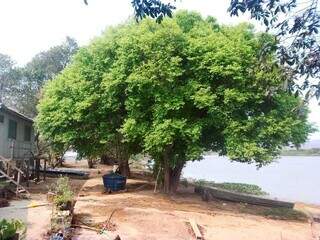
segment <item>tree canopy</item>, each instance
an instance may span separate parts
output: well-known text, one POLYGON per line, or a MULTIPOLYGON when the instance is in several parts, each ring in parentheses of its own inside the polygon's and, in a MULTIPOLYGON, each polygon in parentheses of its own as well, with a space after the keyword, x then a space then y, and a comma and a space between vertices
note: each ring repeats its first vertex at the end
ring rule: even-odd
POLYGON ((3 86, 3 99, 5 103, 15 108, 21 112, 31 117, 35 117, 37 113, 36 108, 38 101, 41 88, 47 80, 51 79, 65 68, 70 61, 72 57, 78 49, 77 43, 74 39, 67 37, 65 42, 59 45, 50 48, 49 50, 41 52, 36 55, 24 66, 16 66, 9 56, 7 56, 0 54, 0 68, 6 70, 1 70, 0 74, 3 86))
POLYGON ((284 1, 276 0, 261 1, 257 0, 253 1, 245 0, 231 0, 229 11, 232 16, 248 12, 251 18, 261 22, 266 28, 266 30, 272 33, 277 41, 277 55, 279 60, 282 65, 290 67, 297 78, 292 81, 292 88, 297 94, 305 92, 307 101, 314 96, 319 100, 320 98, 320 83, 319 79, 320 75, 320 44, 319 39, 320 21, 319 0, 302 1, 294 0, 288 0, 284 1), (305 79, 302 83, 298 79, 302 77, 305 79))
POLYGON ((14 65, 14 61, 12 60, 10 56, 3 54, 0 53, 0 102, 4 102, 7 101, 7 96, 9 95, 10 91, 10 85, 12 85, 11 73, 14 65))
MULTIPOLYGON (((277 49, 278 61, 283 65, 289 68, 295 76, 290 83, 291 90, 297 94, 304 95, 307 100, 314 96, 319 100, 320 98, 320 83, 319 79, 320 73, 320 66, 319 62, 320 54, 319 36, 320 22, 319 0, 313 0, 302 1, 294 0, 287 0, 283 1, 277 0, 229 0, 230 6, 228 10, 231 16, 237 16, 241 13, 249 13, 251 18, 257 20, 266 26, 266 30, 273 33, 277 42, 277 49), (304 78, 301 84, 300 78, 304 78)), ((176 0, 169 1, 155 0, 131 0, 134 11, 136 20, 138 21, 148 16, 155 19, 159 24, 166 15, 172 17, 173 11, 176 9, 175 4, 176 0)), ((88 0, 83 0, 86 4, 88 0)), ((267 45, 263 48, 271 47, 267 45)))
POLYGON ((307 121, 308 108, 301 99, 289 93, 286 87, 289 76, 284 69, 275 62, 275 47, 269 48, 261 60, 260 53, 263 44, 275 45, 273 37, 267 34, 255 34, 252 26, 245 24, 232 27, 219 25, 212 16, 204 20, 198 13, 178 12, 172 19, 164 19, 160 25, 146 18, 138 24, 131 22, 111 28, 86 47, 80 49, 70 65, 54 79, 45 85, 43 97, 38 107, 37 126, 42 135, 56 145, 63 144, 70 144, 79 152, 88 157, 103 153, 108 149, 122 149, 116 152, 127 156, 117 156, 125 160, 130 154, 141 152, 149 154, 155 161, 155 172, 160 173, 160 179, 166 192, 175 191, 183 167, 187 161, 200 160, 204 151, 214 151, 227 156, 232 160, 256 164, 260 166, 270 163, 280 152, 282 146, 293 144, 298 145, 304 142, 313 128, 307 121))

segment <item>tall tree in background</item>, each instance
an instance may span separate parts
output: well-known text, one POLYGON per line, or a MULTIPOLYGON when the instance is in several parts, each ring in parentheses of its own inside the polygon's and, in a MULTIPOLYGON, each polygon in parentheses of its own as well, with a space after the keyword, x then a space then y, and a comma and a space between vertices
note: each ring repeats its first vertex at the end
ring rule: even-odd
POLYGON ((270 163, 279 155, 282 147, 291 143, 298 145, 304 142, 312 129, 307 120, 308 109, 300 98, 289 94, 283 85, 289 77, 275 61, 275 47, 268 48, 261 59, 260 52, 264 44, 275 45, 273 37, 267 34, 255 35, 252 26, 245 24, 233 27, 219 26, 213 18, 204 19, 197 13, 180 12, 172 19, 164 19, 160 25, 150 20, 142 20, 140 24, 130 23, 112 28, 85 48, 81 49, 72 62, 59 76, 45 85, 43 98, 40 102, 37 126, 45 138, 56 144, 70 144, 78 151, 90 156, 109 147, 115 147, 115 142, 126 150, 120 149, 119 153, 145 152, 155 160, 155 174, 159 173, 161 182, 165 192, 174 192, 177 188, 182 170, 187 161, 200 160, 205 151, 215 151, 236 161, 256 164, 260 166, 270 163))
POLYGON ((48 50, 38 54, 28 63, 22 67, 15 67, 12 62, 9 71, 5 71, 6 87, 7 90, 3 93, 6 95, 6 103, 20 111, 20 112, 32 117, 36 116, 37 113, 36 108, 39 98, 40 91, 42 87, 47 80, 51 79, 65 68, 78 49, 77 43, 74 39, 67 37, 65 42, 60 45, 52 47, 48 50))
POLYGON ((10 58, 10 56, 3 54, 0 53, 0 102, 5 102, 9 101, 9 96, 12 95, 12 91, 11 86, 14 85, 13 78, 11 77, 14 65, 14 61, 10 58))
MULTIPOLYGON (((53 78, 66 67, 71 60, 72 56, 77 52, 78 48, 77 42, 74 39, 67 37, 65 42, 48 50, 38 54, 28 63, 22 67, 15 66, 10 57, 2 54, 0 54, 0 85, 2 89, 3 101, 6 104, 16 109, 20 112, 30 117, 35 117, 37 113, 36 106, 39 100, 42 88, 46 81, 53 78)), ((60 164, 64 153, 68 149, 69 145, 51 146, 50 143, 43 141, 37 133, 36 138, 36 149, 33 154, 36 162, 36 171, 39 180, 40 159, 44 159, 48 160, 50 164, 56 165, 56 163, 60 164)))

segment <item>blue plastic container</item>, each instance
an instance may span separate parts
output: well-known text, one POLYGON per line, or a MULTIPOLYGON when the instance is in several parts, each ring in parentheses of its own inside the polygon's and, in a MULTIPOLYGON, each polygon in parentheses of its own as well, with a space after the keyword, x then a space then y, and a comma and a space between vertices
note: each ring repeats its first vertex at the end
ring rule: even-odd
POLYGON ((114 191, 124 190, 126 186, 126 177, 123 176, 119 174, 113 173, 109 174, 106 174, 102 176, 103 180, 104 187, 109 191, 116 192, 114 191))

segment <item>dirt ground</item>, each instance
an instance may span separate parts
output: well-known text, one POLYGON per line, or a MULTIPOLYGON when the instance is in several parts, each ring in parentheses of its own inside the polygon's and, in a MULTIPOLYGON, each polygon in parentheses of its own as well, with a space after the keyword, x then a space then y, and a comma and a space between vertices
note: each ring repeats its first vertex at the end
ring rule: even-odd
POLYGON ((164 240, 173 239, 178 240, 195 239, 188 221, 193 218, 198 224, 205 240, 248 240, 252 239, 267 240, 319 240, 320 225, 316 223, 278 220, 269 219, 259 214, 266 208, 242 204, 238 204, 220 201, 204 202, 189 188, 182 187, 176 196, 168 196, 153 192, 153 184, 146 179, 139 178, 129 179, 127 185, 127 191, 109 194, 104 191, 101 177, 107 169, 102 169, 86 182, 79 193, 75 209, 75 224, 86 227, 99 228, 111 218, 110 222, 114 231, 108 231, 102 234, 98 234, 91 230, 80 228, 75 232, 74 240, 95 239, 113 239, 117 235, 126 240, 164 240))
MULTIPOLYGON (((94 240, 113 239, 118 234, 122 240, 179 240, 194 239, 189 220, 194 219, 199 226, 205 240, 249 240, 253 239, 266 240, 320 240, 320 224, 307 221, 301 222, 270 219, 260 215, 266 208, 220 201, 219 200, 208 202, 202 201, 198 195, 194 194, 192 188, 181 187, 178 194, 174 196, 169 196, 159 193, 153 193, 154 186, 152 181, 147 177, 140 175, 128 180, 126 191, 110 194, 106 193, 102 183, 102 175, 111 170, 111 167, 99 166, 95 169, 90 170, 90 178, 86 180, 71 179, 71 186, 77 194, 74 223, 77 227, 74 232, 73 240, 94 240), (107 223, 107 231, 100 232, 102 225, 107 223)), ((10 207, 0 208, 0 218, 19 218, 28 224, 27 240, 38 240, 43 239, 50 228, 50 217, 52 206, 47 202, 46 195, 50 185, 57 180, 49 177, 46 181, 38 184, 32 183, 29 189, 32 198, 28 200, 14 200, 10 202, 10 207)), ((297 204, 297 208, 312 212, 320 213, 320 206, 311 206, 303 204, 297 204)), ((76 166, 87 170, 85 163, 76 166)), ((68 167, 75 167, 70 163, 68 167)))
POLYGON ((50 218, 50 212, 51 214, 50 206, 46 206, 48 205, 32 208, 27 208, 31 205, 40 204, 45 204, 41 201, 31 200, 14 200, 10 202, 10 207, 0 208, 0 218, 11 219, 19 219, 25 223, 27 227, 27 238, 25 239, 32 240, 38 240, 43 239, 43 237, 46 233, 49 228, 50 218))
MULTIPOLYGON (((28 189, 30 193, 30 199, 23 199, 15 198, 10 200, 10 204, 8 207, 0 208, 0 219, 3 218, 10 220, 11 219, 19 219, 25 223, 27 228, 26 236, 26 240, 43 240, 47 234, 50 228, 50 221, 52 210, 52 205, 47 201, 46 194, 51 184, 55 182, 57 178, 47 178, 45 182, 43 181, 38 183, 30 182, 30 185, 28 189)), ((85 182, 85 180, 72 179, 71 183, 73 188, 76 192, 80 190, 85 182)))

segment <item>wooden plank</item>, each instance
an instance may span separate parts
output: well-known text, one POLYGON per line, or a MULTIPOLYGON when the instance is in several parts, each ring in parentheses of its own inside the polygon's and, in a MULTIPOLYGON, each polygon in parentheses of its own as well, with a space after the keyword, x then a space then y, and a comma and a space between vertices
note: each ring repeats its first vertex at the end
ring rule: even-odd
POLYGON ((19 171, 18 174, 17 180, 18 186, 20 185, 21 175, 21 173, 19 171))
POLYGON ((43 176, 43 180, 46 181, 46 174, 47 166, 47 162, 48 161, 44 160, 44 167, 43 176))
POLYGON ((202 240, 203 238, 201 233, 195 220, 193 219, 189 219, 190 224, 195 235, 196 239, 197 240, 202 240))
POLYGON ((30 166, 30 157, 27 161, 26 177, 27 188, 28 186, 29 188, 29 180, 30 174, 29 176, 30 172, 29 174, 30 170, 29 172, 30 166))

